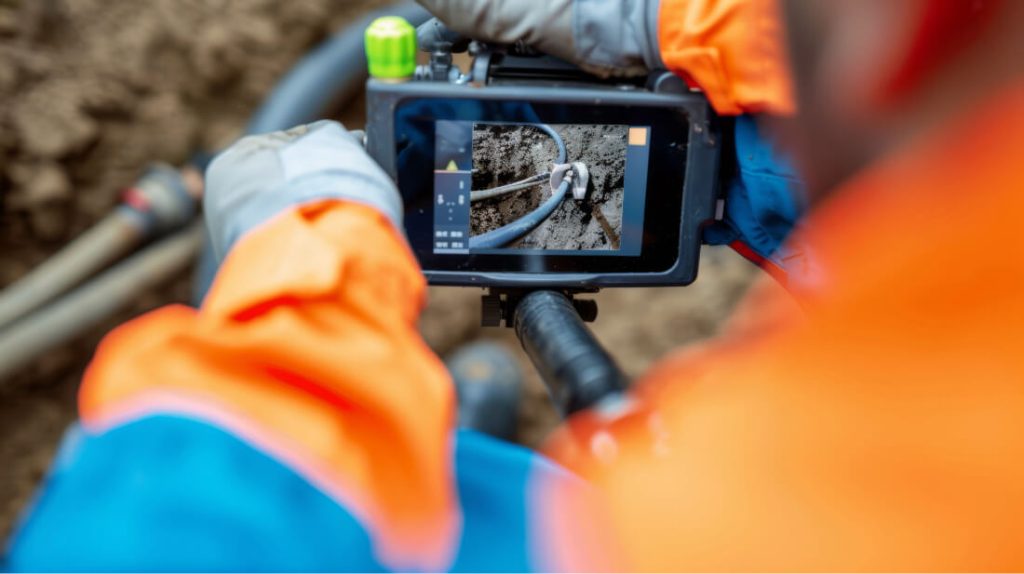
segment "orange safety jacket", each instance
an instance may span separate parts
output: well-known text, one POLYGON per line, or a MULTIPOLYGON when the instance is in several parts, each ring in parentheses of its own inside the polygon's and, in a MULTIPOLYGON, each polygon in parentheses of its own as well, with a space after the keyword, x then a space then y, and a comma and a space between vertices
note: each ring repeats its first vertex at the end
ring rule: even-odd
MULTIPOLYGON (((802 316, 729 333, 702 351, 684 351, 660 364, 635 388, 630 405, 613 418, 595 412, 579 416, 553 443, 549 454, 594 484, 608 514, 608 537, 620 545, 624 567, 635 570, 760 571, 1016 571, 1024 568, 1024 264, 1019 220, 1024 211, 1024 84, 1019 84, 939 131, 925 135, 834 192, 806 221, 801 240, 814 262, 795 294, 802 316)), ((790 305, 787 295, 763 291, 748 300, 741 314, 756 317, 790 305)))
MULTIPOLYGON (((591 483, 587 489, 546 467, 499 466, 497 457, 460 456, 453 444, 453 392, 443 366, 418 337, 414 324, 423 302, 424 282, 408 249, 386 219, 365 206, 331 201, 295 208, 245 237, 233 248, 203 309, 167 308, 130 323, 108 336, 87 373, 80 396, 83 434, 67 445, 47 486, 10 547, 9 566, 25 569, 86 564, 94 568, 300 566, 329 569, 353 564, 410 569, 483 568, 505 538, 487 518, 514 516, 524 524, 515 541, 532 548, 523 569, 606 567, 683 570, 1020 569, 1024 564, 1019 528, 1024 509, 1024 351, 1024 264, 1017 252, 1016 216, 1024 206, 1024 179, 1017 164, 1024 153, 1024 86, 1018 86, 963 121, 905 150, 839 190, 813 214, 802 233, 815 264, 797 291, 802 317, 748 328, 700 351, 682 353, 653 370, 612 418, 608 411, 579 416, 554 439, 548 453, 591 483), (515 492, 490 488, 513 474, 526 494, 513 503, 528 510, 516 513, 496 497, 515 492), (193 557, 225 556, 230 562, 187 562, 193 557), (479 474, 473 481, 459 475, 471 463, 479 474), (342 518, 356 526, 335 532, 342 518), (478 562, 458 562, 475 550, 478 562)), ((693 80, 711 86, 699 70, 720 72, 728 89, 707 91, 718 109, 772 109, 766 102, 785 101, 744 90, 762 76, 740 74, 747 62, 724 45, 665 60, 673 67, 689 65, 693 80)), ((692 3, 696 15, 713 16, 702 37, 713 40, 738 19, 737 3, 692 3)), ((787 303, 778 293, 748 300, 745 313, 758 316, 787 303)))
MULTIPOLYGON (((547 570, 558 564, 609 565, 608 558, 588 541, 593 508, 575 482, 545 460, 519 449, 454 432, 451 383, 442 365, 420 339, 414 325, 424 299, 424 282, 409 251, 384 217, 362 206, 340 202, 324 202, 293 209, 245 237, 230 254, 201 310, 173 306, 129 323, 107 337, 86 374, 80 396, 81 432, 70 437, 33 509, 11 543, 7 566, 17 569, 371 569, 375 568, 547 570), (573 519, 573 544, 556 540, 550 532, 569 513, 573 519)), ((664 0, 660 35, 666 63, 706 90, 721 113, 787 110, 791 104, 781 65, 764 67, 767 58, 782 58, 777 38, 747 42, 750 25, 775 35, 771 0, 684 3, 664 0)))
POLYGON ((704 92, 717 112, 722 115, 765 113, 788 115, 796 109, 785 41, 786 35, 777 0, 661 0, 658 33, 661 56, 667 67, 704 92))

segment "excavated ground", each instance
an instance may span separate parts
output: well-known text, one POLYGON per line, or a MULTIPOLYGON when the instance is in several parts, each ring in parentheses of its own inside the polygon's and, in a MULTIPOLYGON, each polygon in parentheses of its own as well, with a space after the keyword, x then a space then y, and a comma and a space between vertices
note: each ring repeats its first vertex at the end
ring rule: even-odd
MULTIPOLYGON (((592 188, 585 201, 577 201, 569 197, 538 227, 508 247, 518 248, 574 250, 600 250, 617 249, 621 235, 624 191, 625 162, 628 131, 628 126, 586 126, 561 125, 552 127, 563 138, 569 162, 583 162, 589 170, 592 188)), ((476 127, 473 138, 473 190, 491 189, 519 181, 550 170, 558 155, 556 145, 550 136, 533 127, 491 125, 483 124, 476 127)), ((471 234, 475 236, 498 228, 524 216, 542 204, 552 194, 549 185, 545 184, 474 204, 471 216, 471 234)))
MULTIPOLYGON (((145 0, 0 0, 0 287, 10 283, 94 223, 118 202, 119 193, 150 161, 184 162, 195 149, 218 149, 239 133, 246 119, 279 76, 311 45, 365 10, 387 3, 383 0, 145 0)), ((49 465, 62 432, 74 419, 76 385, 100 335, 125 319, 162 304, 188 300, 188 274, 159 291, 138 294, 131 310, 70 345, 48 355, 12 381, 0 381, 0 538, 5 538, 49 465)), ((636 376, 673 347, 711 335, 745 288, 753 271, 729 252, 710 251, 697 284, 685 290, 626 290, 599 294, 602 315, 594 329, 630 375, 636 376)), ((427 342, 442 355, 475 338, 490 338, 508 346, 529 367, 511 331, 480 329, 478 289, 431 289, 431 302, 421 322, 427 342)), ((529 393, 523 409, 521 441, 536 446, 557 421, 537 377, 528 371, 529 393)), ((340 116, 351 126, 362 124, 361 101, 340 116)))

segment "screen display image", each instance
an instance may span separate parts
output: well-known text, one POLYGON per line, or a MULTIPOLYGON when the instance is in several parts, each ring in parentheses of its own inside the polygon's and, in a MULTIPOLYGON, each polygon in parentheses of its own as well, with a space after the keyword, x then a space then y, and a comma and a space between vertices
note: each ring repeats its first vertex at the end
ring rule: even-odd
POLYGON ((435 254, 533 252, 587 255, 639 255, 642 245, 650 134, 650 126, 503 123, 440 120, 436 123, 434 249, 435 254))

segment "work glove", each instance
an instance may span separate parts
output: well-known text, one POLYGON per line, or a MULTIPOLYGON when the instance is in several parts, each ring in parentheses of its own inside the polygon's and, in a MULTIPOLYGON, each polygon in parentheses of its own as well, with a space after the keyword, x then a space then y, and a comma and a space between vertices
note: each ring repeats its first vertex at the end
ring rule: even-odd
POLYGON ((755 118, 747 115, 735 118, 733 143, 735 155, 735 170, 725 174, 725 209, 722 220, 706 229, 703 237, 707 243, 715 245, 728 245, 787 285, 791 275, 802 273, 805 253, 799 245, 787 244, 786 240, 806 209, 806 189, 789 160, 759 131, 755 118))
POLYGON ((337 122, 321 121, 285 131, 244 137, 213 160, 207 171, 204 213, 215 255, 221 262, 236 241, 253 229, 292 207, 325 199, 340 199, 358 202, 373 207, 388 217, 397 229, 401 229, 403 210, 402 201, 397 189, 385 172, 367 155, 360 141, 337 122))
MULTIPOLYGON (((504 44, 523 43, 533 48, 575 64, 591 73, 602 77, 643 75, 651 70, 664 68, 657 40, 660 0, 416 0, 453 30, 474 39, 504 44)), ((421 45, 425 45, 422 35, 433 31, 425 27, 421 32, 421 45)))

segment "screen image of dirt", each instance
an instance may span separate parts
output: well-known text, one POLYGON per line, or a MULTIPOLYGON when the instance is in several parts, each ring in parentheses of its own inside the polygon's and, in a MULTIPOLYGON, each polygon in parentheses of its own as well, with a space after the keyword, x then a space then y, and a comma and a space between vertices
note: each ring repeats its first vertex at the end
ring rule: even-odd
MULTIPOLYGON (((474 197, 470 215, 470 237, 481 236, 533 215, 557 192, 558 182, 564 179, 555 164, 582 164, 590 177, 585 198, 575 199, 570 189, 551 214, 528 233, 501 248, 526 249, 598 251, 619 249, 622 235, 627 150, 630 128, 624 125, 535 125, 478 123, 473 126, 472 145, 472 188, 474 197), (554 191, 550 182, 553 168, 556 172, 554 191), (564 145, 565 161, 559 161, 564 145)), ((568 173, 570 178, 579 174, 568 173)))

